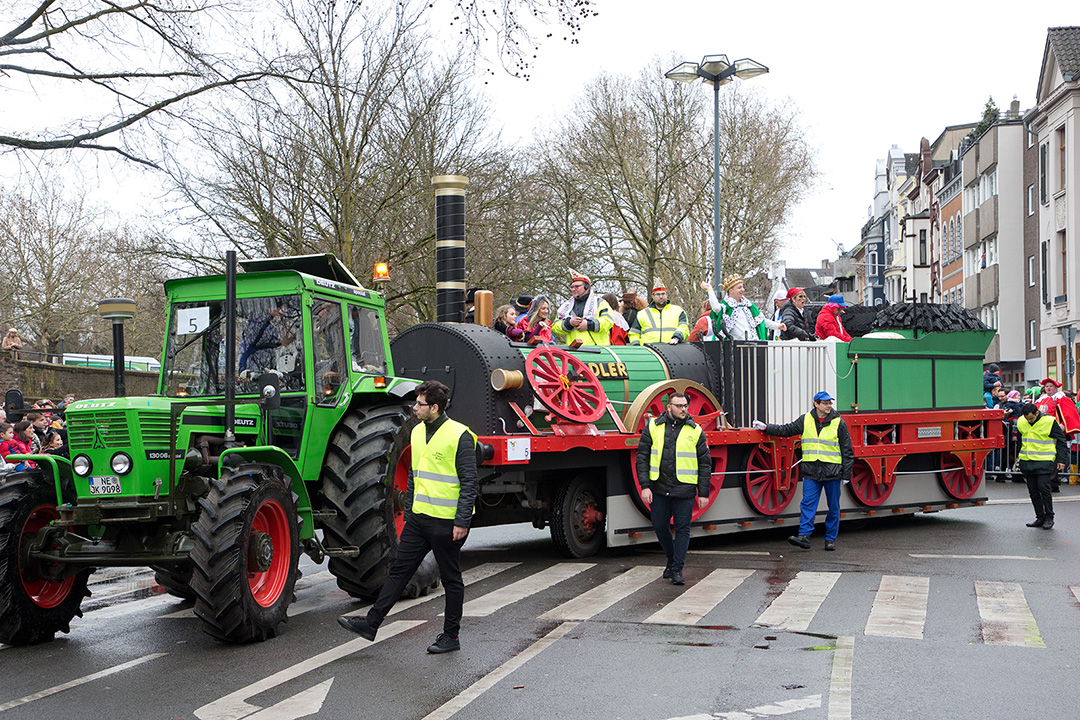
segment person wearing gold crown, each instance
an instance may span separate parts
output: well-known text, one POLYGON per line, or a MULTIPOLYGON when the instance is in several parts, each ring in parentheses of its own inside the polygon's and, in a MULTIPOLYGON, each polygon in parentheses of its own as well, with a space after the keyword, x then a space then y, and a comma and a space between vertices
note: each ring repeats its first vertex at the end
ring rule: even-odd
POLYGON ((591 281, 588 276, 571 269, 571 298, 559 307, 555 323, 551 331, 556 335, 565 337, 564 342, 568 345, 610 345, 610 332, 614 324, 609 305, 591 289, 591 281))
POLYGON ((638 312, 633 323, 629 329, 628 338, 631 344, 663 343, 676 344, 686 341, 689 335, 689 328, 685 311, 679 306, 669 303, 667 288, 658 281, 652 289, 652 302, 644 309, 638 312))
POLYGON ((786 324, 771 319, 762 313, 745 295, 745 286, 743 278, 736 276, 724 281, 723 287, 728 296, 722 301, 718 300, 712 287, 706 282, 701 283, 702 288, 708 291, 714 327, 718 327, 721 319, 725 334, 733 340, 768 340, 768 330, 786 330, 786 324))

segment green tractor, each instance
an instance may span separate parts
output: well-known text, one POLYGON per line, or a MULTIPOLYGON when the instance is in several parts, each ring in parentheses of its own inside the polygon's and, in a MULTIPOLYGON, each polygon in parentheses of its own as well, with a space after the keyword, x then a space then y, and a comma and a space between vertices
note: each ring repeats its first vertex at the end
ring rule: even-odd
MULTIPOLYGON (((51 456, 21 456, 37 466, 0 479, 0 643, 25 644, 51 639, 79 613, 90 573, 101 567, 150 566, 159 584, 178 597, 192 599, 205 632, 223 641, 246 642, 274 636, 293 599, 301 550, 320 563, 326 558, 340 588, 357 598, 373 599, 384 582, 403 522, 401 471, 394 467, 408 442, 414 381, 394 376, 381 297, 361 284, 331 255, 243 261, 238 275, 230 252, 227 275, 179 279, 166 283, 168 323, 157 395, 78 401, 66 411, 71 461, 51 456)), ((412 580, 411 594, 424 593, 438 581, 434 563, 427 562, 412 580)))

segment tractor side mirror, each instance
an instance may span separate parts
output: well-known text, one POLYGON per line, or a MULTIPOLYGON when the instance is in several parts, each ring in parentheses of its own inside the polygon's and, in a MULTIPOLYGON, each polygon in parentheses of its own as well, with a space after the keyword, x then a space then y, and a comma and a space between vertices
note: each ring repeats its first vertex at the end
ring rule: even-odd
POLYGON ((270 411, 278 409, 281 405, 280 390, 280 379, 278 375, 274 373, 264 373, 257 379, 257 384, 260 389, 260 397, 259 402, 260 408, 264 411, 270 411))

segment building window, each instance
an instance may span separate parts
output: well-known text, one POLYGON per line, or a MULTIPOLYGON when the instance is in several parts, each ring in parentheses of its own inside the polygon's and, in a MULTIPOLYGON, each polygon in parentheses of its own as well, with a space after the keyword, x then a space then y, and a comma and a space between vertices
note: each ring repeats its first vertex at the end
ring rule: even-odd
POLYGON ((956 248, 958 257, 961 254, 963 246, 962 239, 962 225, 961 214, 959 211, 956 216, 956 222, 957 244, 956 248))
POLYGON ((1035 256, 1033 255, 1028 257, 1028 286, 1032 288, 1035 284, 1035 256))
POLYGON ((1041 255, 1040 259, 1041 271, 1041 278, 1042 300, 1046 309, 1050 309, 1048 279, 1049 275, 1048 260, 1048 243, 1044 242, 1041 245, 1041 255))
POLYGON ((1036 324, 1034 320, 1029 320, 1029 350, 1036 350, 1036 324))
POLYGON ((1058 379, 1057 366, 1057 347, 1048 347, 1046 350, 1046 363, 1047 377, 1056 380, 1058 379))
POLYGON ((1048 203, 1046 182, 1047 168, 1047 144, 1043 142, 1040 146, 1039 157, 1039 172, 1040 194, 1040 201, 1044 206, 1048 203))
POLYGON ((919 265, 927 265, 927 231, 924 229, 920 229, 919 234, 919 265))
POLYGON ((1058 233, 1059 239, 1061 271, 1060 282, 1060 295, 1064 296, 1067 295, 1067 281, 1068 275, 1067 270, 1068 266, 1067 257, 1067 251, 1066 232, 1062 231, 1058 233))
POLYGON ((1035 204, 1034 203, 1034 184, 1028 186, 1027 203, 1027 211, 1028 216, 1034 215, 1035 204))
POLYGON ((1055 131, 1057 142, 1059 165, 1059 182, 1058 189, 1061 190, 1065 189, 1066 175, 1066 151, 1065 130, 1064 126, 1055 131))
POLYGON ((985 246, 985 258, 984 267, 988 267, 997 264, 998 260, 997 243, 996 237, 986 241, 985 246))
POLYGON ((963 284, 957 286, 957 304, 961 306, 964 304, 963 297, 963 284))

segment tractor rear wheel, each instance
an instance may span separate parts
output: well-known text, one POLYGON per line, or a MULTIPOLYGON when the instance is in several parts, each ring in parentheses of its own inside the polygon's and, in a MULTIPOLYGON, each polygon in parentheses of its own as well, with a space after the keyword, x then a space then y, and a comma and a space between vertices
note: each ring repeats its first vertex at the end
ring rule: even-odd
MULTIPOLYGON (((321 509, 335 511, 333 518, 321 520, 323 543, 327 548, 358 547, 360 555, 330 557, 329 570, 336 577, 339 588, 356 598, 375 599, 384 583, 396 553, 404 519, 404 503, 410 466, 410 408, 404 402, 354 409, 343 418, 327 447, 318 499, 321 509)), ((438 584, 438 567, 429 553, 406 587, 404 595, 411 598, 423 595, 438 584)))
POLYGON ((606 540, 605 527, 605 497, 601 482, 592 476, 583 474, 574 477, 556 488, 551 503, 550 532, 554 543, 560 552, 567 557, 579 558, 595 555, 603 548, 606 540))
POLYGON ((11 476, 0 487, 0 643, 23 645, 52 639, 57 631, 69 632, 69 622, 77 615, 81 616, 80 606, 83 598, 89 595, 86 581, 92 570, 88 569, 69 575, 60 573, 57 565, 27 558, 23 552, 27 544, 33 542, 39 530, 59 518, 54 487, 38 470, 11 476))
POLYGON ((190 586, 193 570, 190 560, 181 563, 169 565, 150 565, 151 569, 155 571, 155 582, 173 596, 186 600, 194 600, 196 596, 190 586))
POLYGON ((196 597, 195 613, 202 621, 203 630, 217 639, 232 642, 260 641, 275 636, 280 623, 286 620, 288 607, 294 598, 294 588, 298 575, 300 525, 296 510, 296 497, 281 481, 256 470, 241 468, 231 474, 213 482, 208 496, 199 500, 201 511, 193 529, 197 544, 190 554, 194 573, 190 586, 196 597))

